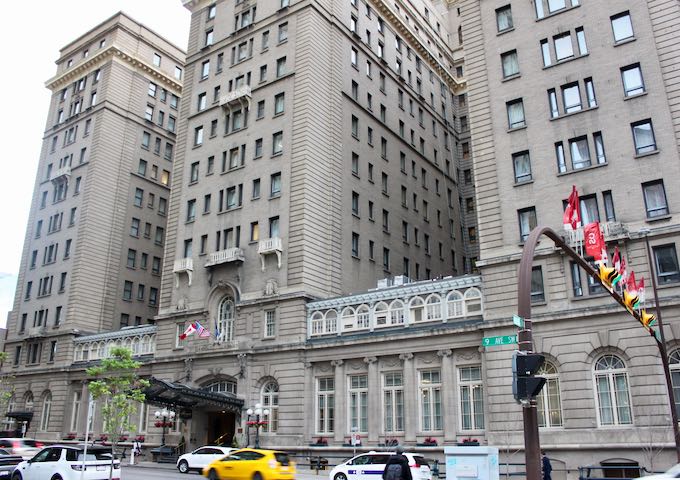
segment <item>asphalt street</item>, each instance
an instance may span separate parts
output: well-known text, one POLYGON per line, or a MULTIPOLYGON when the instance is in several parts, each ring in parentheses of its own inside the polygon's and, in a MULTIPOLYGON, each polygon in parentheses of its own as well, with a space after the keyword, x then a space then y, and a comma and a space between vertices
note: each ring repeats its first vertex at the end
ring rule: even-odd
MULTIPOLYGON (((173 465, 163 464, 154 464, 150 462, 144 462, 144 464, 135 466, 124 464, 122 472, 122 480, 200 480, 204 477, 197 473, 181 474, 173 465)), ((300 469, 296 475, 296 480, 328 480, 328 471, 321 471, 317 476, 314 470, 300 469)))

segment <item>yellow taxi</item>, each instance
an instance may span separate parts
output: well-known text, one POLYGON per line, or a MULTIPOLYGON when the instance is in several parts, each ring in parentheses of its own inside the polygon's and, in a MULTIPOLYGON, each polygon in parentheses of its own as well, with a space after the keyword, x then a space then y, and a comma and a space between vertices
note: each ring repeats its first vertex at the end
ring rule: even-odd
POLYGON ((202 474, 210 480, 291 480, 295 478, 295 464, 285 452, 272 450, 256 449, 246 449, 235 450, 227 456, 212 462, 203 468, 202 474))

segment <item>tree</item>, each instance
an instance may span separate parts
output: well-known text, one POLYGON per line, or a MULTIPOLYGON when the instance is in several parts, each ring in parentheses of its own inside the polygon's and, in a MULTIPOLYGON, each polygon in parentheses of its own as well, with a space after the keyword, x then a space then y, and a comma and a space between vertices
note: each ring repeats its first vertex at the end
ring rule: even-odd
MULTIPOLYGON (((14 385, 14 375, 3 373, 0 376, 0 411, 5 410, 6 407, 13 395, 15 390, 14 385)), ((3 365, 6 360, 7 360, 8 356, 7 352, 0 352, 0 369, 3 365)))
POLYGON ((114 347, 110 349, 110 357, 103 359, 99 365, 86 369, 88 375, 97 378, 89 382, 88 387, 94 400, 102 399, 104 404, 101 409, 104 427, 104 432, 108 434, 112 449, 111 467, 108 480, 112 479, 115 454, 117 445, 122 434, 133 430, 135 426, 130 421, 130 415, 136 411, 135 402, 145 402, 145 396, 144 389, 149 386, 149 381, 139 378, 136 371, 141 367, 141 363, 133 360, 131 350, 121 347, 114 347))

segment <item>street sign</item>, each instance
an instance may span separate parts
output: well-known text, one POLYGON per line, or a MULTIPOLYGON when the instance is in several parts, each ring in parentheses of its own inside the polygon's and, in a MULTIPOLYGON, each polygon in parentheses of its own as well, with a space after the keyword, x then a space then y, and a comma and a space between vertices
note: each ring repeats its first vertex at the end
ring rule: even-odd
POLYGON ((484 337, 482 341, 482 346, 486 347, 490 347, 501 346, 506 345, 517 344, 517 335, 503 335, 505 336, 484 337))
POLYGON ((513 324, 520 328, 524 328, 525 324, 524 322, 524 318, 518 315, 513 315, 513 324))

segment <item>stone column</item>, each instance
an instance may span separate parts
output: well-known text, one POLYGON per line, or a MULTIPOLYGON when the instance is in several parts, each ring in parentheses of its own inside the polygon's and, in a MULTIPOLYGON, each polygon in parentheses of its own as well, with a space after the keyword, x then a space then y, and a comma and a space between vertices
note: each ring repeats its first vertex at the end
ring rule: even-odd
MULTIPOLYGON (((381 412, 381 399, 382 395, 380 381, 377 357, 374 356, 364 357, 364 361, 368 366, 368 416, 368 442, 375 443, 379 440, 381 421, 381 416, 374 412, 381 412)), ((362 441, 362 444, 366 444, 366 441, 362 441)))
POLYGON ((346 419, 346 387, 344 361, 340 359, 336 360, 332 360, 331 365, 335 367, 334 376, 335 389, 334 398, 334 441, 341 444, 344 443, 344 435, 347 430, 346 419))
POLYGON ((419 397, 418 386, 416 375, 414 357, 413 353, 403 353, 398 356, 403 364, 404 401, 405 441, 410 442, 415 442, 419 423, 419 408, 418 401, 419 397))
POLYGON ((315 424, 317 411, 315 411, 316 391, 315 385, 316 379, 314 375, 314 364, 310 362, 304 362, 305 372, 304 401, 302 413, 300 412, 304 426, 303 430, 304 435, 303 441, 308 440, 308 443, 313 443, 316 430, 316 426, 315 424))
POLYGON ((442 389, 441 393, 444 437, 444 442, 455 442, 456 436, 456 404, 453 396, 449 392, 454 391, 456 385, 455 376, 455 370, 453 369, 452 360, 453 357, 451 349, 440 349, 437 353, 441 360, 441 367, 442 389))
POLYGON ((81 434, 84 435, 87 427, 87 420, 89 396, 89 390, 86 382, 83 380, 81 388, 81 400, 76 429, 79 438, 81 434))

